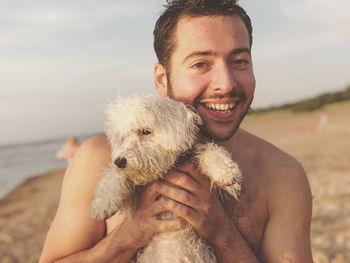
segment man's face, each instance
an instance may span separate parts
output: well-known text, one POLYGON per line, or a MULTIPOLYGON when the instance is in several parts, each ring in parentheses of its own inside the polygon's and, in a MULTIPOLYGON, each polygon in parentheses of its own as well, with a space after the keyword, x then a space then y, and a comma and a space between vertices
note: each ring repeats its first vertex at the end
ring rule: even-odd
POLYGON ((175 36, 175 48, 171 56, 171 60, 164 87, 167 91, 163 94, 190 104, 196 108, 204 123, 202 133, 208 137, 217 140, 226 140, 232 137, 249 108, 253 98, 255 86, 255 80, 253 72, 248 32, 242 20, 237 16, 203 16, 199 17, 182 17, 178 23, 175 36))

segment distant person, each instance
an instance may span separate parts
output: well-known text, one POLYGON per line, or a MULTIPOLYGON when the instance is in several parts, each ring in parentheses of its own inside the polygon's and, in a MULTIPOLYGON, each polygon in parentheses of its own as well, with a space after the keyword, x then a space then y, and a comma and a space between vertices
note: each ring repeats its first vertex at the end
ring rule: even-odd
POLYGON ((329 125, 330 119, 329 115, 327 111, 322 111, 320 114, 319 128, 319 132, 320 130, 321 132, 327 130, 329 125))
POLYGON ((306 174, 298 161, 273 145, 238 127, 253 101, 255 82, 251 53, 252 31, 250 19, 244 10, 233 0, 167 0, 168 4, 156 24, 154 32, 154 45, 158 60, 154 68, 154 83, 159 94, 191 104, 202 118, 201 136, 214 141, 228 150, 233 160, 238 163, 243 175, 242 189, 238 201, 228 196, 223 202, 211 188, 208 179, 198 172, 195 166, 190 162, 168 173, 163 179, 146 186, 141 191, 138 205, 132 217, 119 213, 106 220, 97 221, 91 218, 89 209, 100 174, 111 163, 111 149, 106 136, 102 134, 89 139, 80 147, 65 174, 59 207, 47 237, 39 263, 90 262, 130 262, 138 250, 148 244, 156 233, 178 230, 188 224, 192 225, 198 234, 208 240, 212 246, 219 263, 234 262, 265 262, 312 263, 310 228, 312 209, 312 197, 306 174), (168 210, 179 217, 174 219, 162 220, 157 215, 168 210))
POLYGON ((70 161, 76 152, 80 145, 77 139, 73 137, 70 137, 59 151, 57 151, 56 156, 57 159, 66 159, 69 161, 70 161))

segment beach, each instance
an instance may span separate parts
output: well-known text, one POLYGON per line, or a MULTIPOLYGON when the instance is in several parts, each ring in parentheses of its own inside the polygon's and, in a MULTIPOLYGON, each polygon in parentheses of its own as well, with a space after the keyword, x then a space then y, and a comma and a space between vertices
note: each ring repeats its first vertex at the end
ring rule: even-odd
MULTIPOLYGON (((349 120, 350 102, 329 105, 322 110, 298 114, 282 111, 247 116, 242 125, 243 128, 269 141, 298 159, 303 165, 308 176, 313 196, 313 214, 311 232, 313 254, 315 263, 341 263, 350 262, 350 135, 350 125, 349 120), (329 119, 327 123, 321 127, 320 120, 322 113, 327 112, 329 119)), ((58 204, 64 168, 27 180, 0 201, 0 263, 37 262, 49 227, 54 216, 58 204)))
POLYGON ((29 179, 11 192, 4 198, 0 202, 0 263, 33 263, 38 262, 39 258, 46 235, 56 211, 59 200, 61 185, 65 169, 59 169, 40 176, 29 179))

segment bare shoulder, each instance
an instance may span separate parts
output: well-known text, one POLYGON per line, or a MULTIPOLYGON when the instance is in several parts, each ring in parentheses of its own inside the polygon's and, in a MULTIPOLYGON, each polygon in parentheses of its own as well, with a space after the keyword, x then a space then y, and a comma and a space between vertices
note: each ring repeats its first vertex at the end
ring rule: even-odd
POLYGON ((244 149, 245 155, 251 164, 253 164, 255 168, 255 172, 259 174, 259 181, 261 186, 266 190, 265 195, 269 200, 271 208, 279 203, 284 202, 283 196, 289 198, 292 196, 297 195, 301 198, 311 200, 311 193, 307 177, 303 167, 299 161, 292 156, 265 140, 246 131, 240 130, 239 133, 239 143, 243 145, 238 148, 244 149))
POLYGON ((76 154, 72 160, 71 166, 75 167, 77 165, 81 165, 82 163, 86 165, 85 161, 89 159, 89 166, 93 166, 95 165, 99 166, 102 164, 107 164, 110 160, 110 147, 109 143, 105 134, 99 134, 88 139, 80 146, 76 154))
POLYGON ((240 131, 240 137, 248 148, 247 153, 248 158, 255 168, 254 173, 260 175, 252 178, 252 180, 258 179, 259 190, 262 192, 267 204, 268 216, 263 239, 259 254, 264 262, 280 262, 281 258, 285 259, 289 262, 312 262, 310 242, 310 228, 312 209, 312 197, 310 188, 306 174, 301 164, 293 157, 277 147, 266 141, 245 131, 240 131))
POLYGON ((93 188, 99 179, 98 175, 103 172, 103 168, 108 167, 110 160, 110 147, 107 139, 105 135, 101 134, 90 138, 81 145, 71 161, 70 165, 68 166, 67 171, 64 177, 62 192, 62 194, 66 193, 63 192, 66 188, 70 189, 70 187, 79 184, 83 189, 92 184, 93 188))
POLYGON ((97 151, 98 152, 100 157, 104 158, 109 157, 110 151, 110 147, 109 143, 105 134, 100 134, 89 138, 79 147, 78 152, 78 158, 80 157, 87 156, 91 154, 95 155, 97 151))
MULTIPOLYGON (((73 197, 72 195, 79 195, 81 191, 92 191, 100 178, 97 176, 103 172, 103 168, 107 167, 110 160, 110 147, 105 135, 101 134, 90 138, 81 145, 71 161, 68 167, 64 177, 61 196, 60 207, 67 201, 70 203, 69 199, 73 197)), ((89 198, 85 197, 83 198, 87 199, 89 198)))
POLYGON ((56 259, 90 247, 97 243, 105 235, 105 222, 92 219, 90 215, 90 204, 94 196, 94 191, 99 179, 98 175, 102 173, 104 168, 108 166, 110 161, 110 147, 105 135, 98 135, 89 139, 81 145, 71 161, 65 173, 61 193, 60 203, 55 217, 47 236, 40 262, 50 262, 56 259))
POLYGON ((238 139, 242 145, 239 148, 244 150, 248 159, 252 160, 268 179, 273 179, 277 181, 282 180, 296 180, 306 178, 306 175, 301 163, 292 156, 271 143, 263 139, 244 130, 240 130, 238 139))

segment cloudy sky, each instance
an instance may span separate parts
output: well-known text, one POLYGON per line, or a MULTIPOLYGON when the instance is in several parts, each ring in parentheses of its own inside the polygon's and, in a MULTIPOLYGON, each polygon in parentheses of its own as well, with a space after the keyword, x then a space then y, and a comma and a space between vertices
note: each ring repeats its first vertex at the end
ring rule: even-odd
MULTIPOLYGON (((153 65, 156 61, 152 46, 152 33, 153 27, 165 1, 157 0, 0 0, 0 145, 75 135, 94 133, 103 130, 103 105, 117 95, 124 95, 138 93, 154 93, 153 82, 153 65)), ((341 90, 350 84, 350 18, 348 14, 350 7, 350 0, 240 0, 240 4, 246 9, 253 22, 254 34, 253 55, 257 86, 253 108, 290 102, 327 91, 341 90)))

